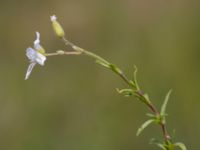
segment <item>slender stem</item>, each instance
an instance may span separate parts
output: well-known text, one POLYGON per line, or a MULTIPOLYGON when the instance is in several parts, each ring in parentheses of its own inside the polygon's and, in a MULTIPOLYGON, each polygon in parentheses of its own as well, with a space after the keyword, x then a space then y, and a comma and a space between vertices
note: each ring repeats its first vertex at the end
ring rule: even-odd
MULTIPOLYGON (((168 133, 166 128, 166 124, 162 123, 160 124, 162 131, 165 141, 166 142, 170 140, 170 137, 168 133)), ((133 87, 129 80, 123 72, 122 71, 120 72, 114 72, 118 74, 116 75, 119 75, 129 86, 133 87)), ((151 103, 146 103, 146 104, 149 108, 156 116, 160 115, 156 107, 150 102, 151 103)), ((89 52, 85 50, 82 52, 97 59, 101 59, 101 60, 103 59, 104 61, 110 63, 99 56, 90 52, 89 52)), ((137 94, 139 94, 142 98, 146 99, 142 93, 141 92, 137 92, 137 94)))
POLYGON ((159 113, 155 106, 151 103, 148 103, 147 105, 152 112, 157 116, 159 115, 159 113))
POLYGON ((107 64, 109 65, 110 63, 101 57, 91 52, 81 48, 77 46, 71 42, 69 41, 64 37, 63 36, 62 41, 66 44, 64 45, 69 45, 70 46, 76 51, 81 52, 86 55, 90 56, 107 64))
MULTIPOLYGON (((165 143, 166 143, 167 145, 169 140, 170 142, 171 138, 168 132, 166 127, 166 123, 162 122, 162 119, 161 122, 159 124, 161 128, 165 143)), ((147 102, 149 103, 145 103, 148 107, 155 115, 156 116, 159 118, 160 118, 160 114, 156 107, 155 107, 151 101, 147 102)), ((136 95, 137 94, 141 97, 145 99, 146 99, 142 93, 141 91, 136 91, 136 95)))
POLYGON ((167 142, 171 140, 171 138, 167 131, 166 126, 166 124, 164 123, 160 123, 162 130, 165 140, 165 142, 167 142))
MULTIPOLYGON (((93 53, 86 50, 84 50, 83 53, 94 58, 103 62, 109 65, 111 65, 111 63, 110 63, 106 60, 99 56, 93 53)), ((130 86, 133 87, 133 83, 132 85, 130 81, 125 74, 117 67, 118 71, 113 71, 118 75, 130 86)))
POLYGON ((126 75, 122 72, 119 74, 118 74, 128 85, 132 87, 133 86, 130 82, 126 75))
POLYGON ((63 37, 62 40, 65 44, 67 46, 68 45, 72 47, 76 45, 66 39, 67 38, 63 37))
POLYGON ((97 60, 99 60, 109 65, 110 65, 110 63, 101 57, 89 51, 82 49, 84 54, 92 57, 96 59, 97 60))
POLYGON ((80 55, 81 53, 82 52, 70 51, 71 52, 63 51, 58 51, 54 53, 46 53, 45 56, 50 56, 63 55, 80 55))
MULTIPOLYGON (((130 81, 124 73, 118 67, 114 66, 114 69, 112 68, 109 69, 111 70, 119 76, 121 77, 121 79, 127 83, 127 85, 136 90, 135 93, 137 96, 138 94, 137 98, 138 98, 144 102, 149 109, 153 112, 155 116, 160 117, 161 117, 159 112, 153 103, 148 99, 147 99, 141 91, 138 91, 137 87, 133 84, 130 81)), ((81 48, 77 46, 71 42, 64 38, 61 40, 63 40, 65 44, 70 46, 77 52, 82 53, 88 56, 90 56, 104 63, 109 66, 113 65, 112 64, 103 58, 91 52, 81 48)), ((166 144, 169 144, 169 142, 171 139, 171 138, 167 131, 166 124, 167 123, 163 123, 161 119, 161 122, 159 124, 161 128, 163 136, 164 136, 164 140, 166 144)))

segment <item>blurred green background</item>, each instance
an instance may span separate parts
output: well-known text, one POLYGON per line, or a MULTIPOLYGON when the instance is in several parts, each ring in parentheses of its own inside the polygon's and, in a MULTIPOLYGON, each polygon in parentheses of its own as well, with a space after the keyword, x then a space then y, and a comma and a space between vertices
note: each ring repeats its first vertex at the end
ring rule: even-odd
POLYGON ((199 94, 200 84, 200 1, 196 0, 118 0, 58 0, 54 1, 42 0, 15 0, 11 1, 0 0, 0 45, 1 49, 0 62, 0 85, 0 150, 7 150, 123 150, 143 149, 154 150, 159 148, 147 144, 151 137, 162 139, 159 127, 150 126, 139 138, 135 134, 137 129, 146 119, 145 114, 148 110, 134 98, 125 98, 117 94, 114 88, 122 88, 126 86, 118 77, 108 70, 94 63, 92 59, 84 56, 61 56, 48 58, 44 67, 37 65, 34 69, 28 81, 23 80, 29 63, 25 55, 26 48, 32 45, 35 38, 35 31, 40 31, 42 44, 48 52, 53 52, 58 49, 66 49, 62 42, 55 36, 51 28, 50 15, 56 14, 63 26, 69 39, 81 47, 88 49, 100 55, 121 67, 131 78, 134 64, 139 68, 138 76, 140 84, 144 91, 148 93, 155 104, 159 107, 162 102, 167 91, 172 87, 173 91, 168 107, 168 128, 171 133, 176 130, 175 140, 185 142, 189 150, 199 150, 200 124, 199 94))

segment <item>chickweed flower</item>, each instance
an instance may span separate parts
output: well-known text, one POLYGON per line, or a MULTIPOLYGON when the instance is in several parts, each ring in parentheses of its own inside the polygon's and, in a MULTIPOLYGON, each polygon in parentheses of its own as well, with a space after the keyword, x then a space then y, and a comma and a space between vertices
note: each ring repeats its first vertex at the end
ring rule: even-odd
POLYGON ((28 68, 25 76, 25 80, 27 80, 29 77, 32 71, 32 70, 36 64, 38 64, 42 66, 43 66, 46 59, 45 52, 44 48, 40 45, 40 33, 38 32, 36 32, 36 40, 34 42, 34 46, 33 46, 34 48, 29 47, 29 48, 26 49, 26 55, 30 61, 30 64, 28 68))
POLYGON ((62 27, 58 21, 57 22, 57 17, 54 15, 50 16, 50 17, 54 31, 57 36, 61 38, 64 38, 65 34, 65 33, 62 27))

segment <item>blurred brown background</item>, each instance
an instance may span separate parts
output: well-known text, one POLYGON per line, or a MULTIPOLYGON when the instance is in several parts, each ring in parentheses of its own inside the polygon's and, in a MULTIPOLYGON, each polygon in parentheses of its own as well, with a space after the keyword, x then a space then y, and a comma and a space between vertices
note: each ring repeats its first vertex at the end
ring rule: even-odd
POLYGON ((139 137, 135 136, 136 130, 146 119, 145 114, 148 110, 134 98, 125 98, 117 94, 114 88, 122 88, 126 85, 113 73, 94 63, 92 59, 84 56, 62 56, 48 58, 44 67, 36 66, 33 71, 29 80, 24 81, 25 72, 28 66, 28 61, 25 55, 25 49, 33 44, 35 37, 35 31, 40 31, 42 44, 49 53, 59 49, 65 49, 64 45, 53 33, 49 16, 55 13, 63 26, 69 39, 78 45, 99 54, 122 68, 131 78, 134 64, 139 68, 139 82, 144 91, 148 92, 155 105, 160 106, 167 91, 172 87, 173 91, 168 107, 168 128, 171 133, 176 130, 175 140, 184 142, 190 150, 199 150, 200 122, 199 96, 200 82, 200 14, 200 1, 196 0, 108 0, 58 0, 54 1, 40 0, 15 0, 11 1, 0 0, 0 47, 1 51, 0 60, 0 145, 0 150, 123 150, 143 149, 154 150, 159 148, 147 144, 151 137, 161 139, 160 128, 151 126, 139 137))

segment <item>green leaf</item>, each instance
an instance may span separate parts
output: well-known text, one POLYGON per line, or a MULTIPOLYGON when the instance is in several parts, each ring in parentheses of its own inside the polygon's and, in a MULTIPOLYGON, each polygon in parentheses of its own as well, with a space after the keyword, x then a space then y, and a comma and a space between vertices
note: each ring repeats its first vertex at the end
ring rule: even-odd
POLYGON ((149 97, 147 93, 146 94, 145 92, 144 97, 149 100, 149 97))
POLYGON ((186 146, 182 143, 180 142, 178 142, 173 145, 177 147, 178 147, 182 150, 187 150, 186 146))
POLYGON ((135 68, 133 78, 134 84, 137 90, 140 90, 137 79, 137 72, 138 70, 136 66, 134 66, 134 70, 135 68))
POLYGON ((119 90, 121 89, 116 89, 119 94, 123 94, 124 96, 128 97, 133 95, 133 90, 131 89, 123 89, 119 90))
POLYGON ((169 99, 170 95, 172 91, 173 90, 169 90, 169 91, 166 95, 165 99, 161 107, 161 111, 160 114, 163 118, 165 122, 165 115, 166 117, 165 113, 166 115, 166 109, 169 99))
POLYGON ((167 150, 163 144, 159 143, 156 143, 158 144, 154 144, 156 145, 160 148, 164 150, 167 150))
POLYGON ((136 135, 139 136, 143 130, 147 127, 156 120, 154 119, 150 119, 148 120, 141 125, 141 126, 137 131, 136 135))
POLYGON ((156 116, 154 114, 148 113, 147 112, 146 116, 154 118, 156 118, 156 116))
POLYGON ((153 144, 157 146, 163 150, 167 150, 166 146, 164 145, 166 144, 163 144, 159 141, 155 139, 151 139, 150 142, 150 144, 153 144))
POLYGON ((147 100, 147 103, 151 103, 149 97, 147 93, 146 93, 143 95, 145 99, 146 102, 147 100))
POLYGON ((135 87, 136 87, 135 84, 131 79, 130 81, 129 81, 132 86, 135 87))

